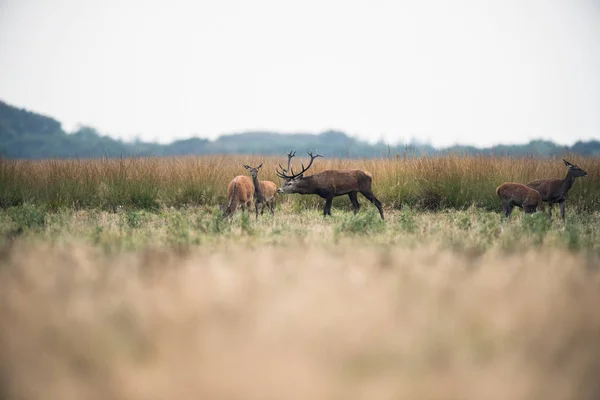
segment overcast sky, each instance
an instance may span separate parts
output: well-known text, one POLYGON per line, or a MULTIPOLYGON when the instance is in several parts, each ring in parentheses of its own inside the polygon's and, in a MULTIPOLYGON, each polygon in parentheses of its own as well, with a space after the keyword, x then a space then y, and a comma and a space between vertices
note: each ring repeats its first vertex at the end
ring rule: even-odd
POLYGON ((157 1, 145 0, 0 0, 0 100, 57 118, 69 131, 79 124, 91 125, 107 135, 128 139, 139 138, 164 142, 192 136, 213 138, 221 134, 250 130, 318 133, 327 129, 338 129, 364 139, 403 143, 411 138, 442 146, 456 143, 482 145, 526 142, 534 138, 544 138, 568 145, 579 139, 600 139, 600 0, 399 1, 302 0, 298 1, 272 0, 157 1))

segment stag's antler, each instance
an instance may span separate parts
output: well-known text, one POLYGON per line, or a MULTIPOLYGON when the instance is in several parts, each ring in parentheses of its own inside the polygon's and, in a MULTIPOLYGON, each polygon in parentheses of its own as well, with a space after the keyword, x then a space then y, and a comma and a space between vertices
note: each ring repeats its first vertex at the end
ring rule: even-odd
POLYGON ((311 167, 315 159, 319 157, 324 157, 320 154, 314 155, 311 151, 307 152, 311 159, 307 167, 304 167, 304 165, 302 162, 302 171, 295 175, 291 169, 291 158, 295 153, 295 151, 291 157, 288 153, 289 160, 288 158, 288 171, 287 169, 284 174, 283 167, 281 172, 277 170, 276 172, 278 176, 284 179, 288 179, 290 180, 302 175, 311 167), (291 170, 291 175, 287 175, 286 173, 289 173, 291 170))
POLYGON ((296 152, 292 150, 289 151, 287 155, 288 157, 288 164, 287 169, 285 169, 280 165, 282 164, 278 164, 280 169, 283 171, 281 172, 289 173, 291 169, 291 159, 295 156, 296 152))
POLYGON ((291 171, 291 161, 294 156, 295 156, 296 152, 291 150, 290 151, 287 155, 288 155, 288 163, 287 170, 285 172, 287 173, 291 171))

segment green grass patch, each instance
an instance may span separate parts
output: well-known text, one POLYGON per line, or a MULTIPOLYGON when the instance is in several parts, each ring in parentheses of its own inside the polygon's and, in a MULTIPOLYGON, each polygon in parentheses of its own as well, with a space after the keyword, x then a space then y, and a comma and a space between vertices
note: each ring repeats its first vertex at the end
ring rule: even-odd
POLYGON ((25 205, 9 208, 7 212, 17 229, 43 229, 46 225, 46 217, 47 213, 45 207, 33 204, 23 204, 25 205))
POLYGON ((340 214, 336 217, 340 219, 335 228, 335 232, 338 236, 343 234, 362 235, 377 234, 383 232, 385 229, 385 221, 381 219, 378 211, 372 208, 361 211, 355 215, 351 213, 340 214))

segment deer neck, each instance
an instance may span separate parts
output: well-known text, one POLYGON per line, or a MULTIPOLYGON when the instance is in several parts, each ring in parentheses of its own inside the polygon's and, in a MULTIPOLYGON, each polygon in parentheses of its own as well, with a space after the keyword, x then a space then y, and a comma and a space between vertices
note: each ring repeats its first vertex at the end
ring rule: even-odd
POLYGON ((568 192, 573 185, 575 181, 575 177, 571 171, 572 170, 569 170, 566 176, 563 180, 562 182, 561 189, 562 194, 564 194, 568 192))
POLYGON ((263 194, 261 188, 260 183, 257 176, 256 177, 252 177, 253 185, 254 183, 255 193, 255 197, 260 200, 264 199, 263 198, 263 194))

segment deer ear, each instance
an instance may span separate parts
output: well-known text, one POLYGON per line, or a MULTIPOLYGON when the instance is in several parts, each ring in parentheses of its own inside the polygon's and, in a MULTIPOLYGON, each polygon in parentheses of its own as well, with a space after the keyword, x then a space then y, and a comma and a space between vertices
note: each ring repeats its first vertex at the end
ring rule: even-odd
POLYGON ((248 170, 250 170, 250 167, 247 165, 243 164, 244 168, 248 170))
POLYGON ((263 163, 262 163, 256 168, 259 169, 262 167, 263 163))
POLYGON ((573 165, 567 161, 563 159, 563 161, 567 167, 571 168, 572 166, 573 168, 573 165))

